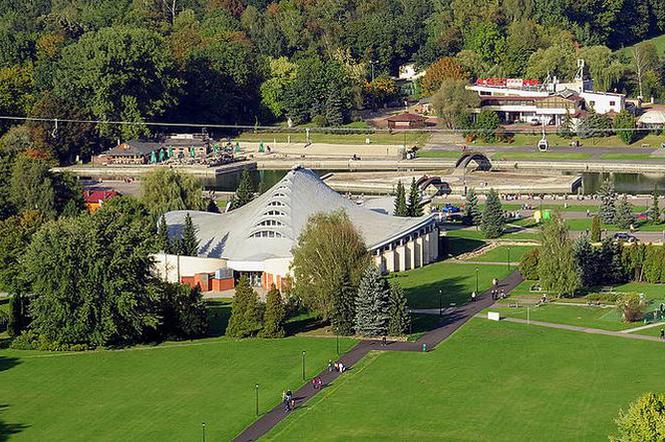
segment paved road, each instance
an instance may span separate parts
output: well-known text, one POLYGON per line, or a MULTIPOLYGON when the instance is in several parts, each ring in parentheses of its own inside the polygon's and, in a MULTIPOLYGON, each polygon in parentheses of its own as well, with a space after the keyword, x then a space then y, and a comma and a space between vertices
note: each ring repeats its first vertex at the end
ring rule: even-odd
MULTIPOLYGON (((348 352, 343 355, 338 359, 351 371, 355 364, 371 351, 375 350, 384 351, 429 351, 453 333, 471 318, 494 303, 489 290, 475 301, 448 312, 444 317, 438 328, 428 332, 415 342, 391 341, 384 346, 380 341, 365 340, 360 342, 348 352)), ((289 414, 280 403, 271 410, 263 415, 233 440, 241 442, 255 441, 268 432, 289 414)), ((316 389, 308 382, 294 393, 296 407, 300 407, 320 391, 316 389)), ((515 271, 499 282, 499 287, 507 293, 516 287, 523 280, 519 272, 515 271)), ((326 370, 316 375, 322 378, 324 388, 340 376, 338 372, 326 370)))
MULTIPOLYGON (((625 154, 651 154, 659 150, 655 148, 614 147, 604 147, 582 146, 577 148, 566 146, 557 146, 549 148, 549 152, 564 153, 581 153, 594 155, 598 155, 610 153, 625 154)), ((535 146, 483 146, 469 145, 467 151, 475 151, 489 153, 525 152, 536 153, 540 153, 535 146)), ((455 145, 428 145, 425 150, 456 152, 463 153, 460 147, 455 145)))

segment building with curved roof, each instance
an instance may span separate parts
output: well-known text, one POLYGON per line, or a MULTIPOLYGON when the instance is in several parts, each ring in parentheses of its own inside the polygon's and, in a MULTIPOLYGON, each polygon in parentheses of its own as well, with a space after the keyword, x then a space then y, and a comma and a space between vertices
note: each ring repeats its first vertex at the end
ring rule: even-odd
POLYGON ((638 120, 638 124, 640 127, 653 128, 661 128, 665 126, 665 112, 658 110, 650 110, 641 115, 638 120))
POLYGON ((280 287, 282 278, 288 275, 292 256, 291 251, 309 218, 316 213, 327 213, 343 209, 363 238, 377 265, 385 272, 400 271, 420 267, 438 258, 438 230, 433 216, 429 215, 418 218, 406 218, 383 214, 360 206, 331 189, 312 170, 296 167, 287 173, 285 177, 270 189, 248 204, 235 210, 222 214, 194 211, 173 211, 165 215, 170 237, 180 238, 184 224, 185 216, 189 213, 196 228, 200 246, 197 257, 158 256, 159 267, 167 279, 191 282, 187 279, 203 273, 231 275, 235 277, 242 273, 248 274, 253 283, 268 288, 273 282, 280 287))

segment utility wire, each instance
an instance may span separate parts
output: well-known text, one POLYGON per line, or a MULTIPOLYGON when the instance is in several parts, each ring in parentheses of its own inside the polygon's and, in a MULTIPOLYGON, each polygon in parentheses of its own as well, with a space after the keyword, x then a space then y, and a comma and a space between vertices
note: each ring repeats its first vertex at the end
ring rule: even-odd
MULTIPOLYGON (((51 122, 57 125, 64 123, 110 125, 173 127, 186 127, 232 129, 248 129, 260 131, 293 132, 304 132, 308 130, 312 132, 353 132, 357 133, 384 132, 429 132, 452 133, 471 133, 496 132, 492 129, 466 128, 397 128, 393 130, 386 128, 315 127, 293 127, 220 124, 212 123, 208 124, 196 123, 164 122, 141 122, 110 120, 76 119, 37 117, 5 116, 0 114, 0 120, 28 121, 37 122, 51 122)), ((612 133, 617 131, 644 132, 658 131, 662 129, 652 128, 590 128, 583 130, 604 133, 612 133)), ((540 135, 537 131, 538 126, 533 126, 531 130, 523 129, 516 129, 513 133, 540 135)), ((581 132, 578 128, 569 131, 575 133, 581 132)), ((553 135, 557 132, 546 132, 546 135, 553 135)))

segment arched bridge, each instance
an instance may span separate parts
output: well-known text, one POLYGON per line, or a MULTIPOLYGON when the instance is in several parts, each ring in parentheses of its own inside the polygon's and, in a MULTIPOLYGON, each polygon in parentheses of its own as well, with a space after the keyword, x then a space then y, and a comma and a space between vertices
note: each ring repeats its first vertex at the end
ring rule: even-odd
POLYGON ((463 154, 457 161, 455 167, 457 169, 463 170, 467 168, 471 162, 475 162, 477 166, 474 170, 488 171, 492 169, 492 165, 489 159, 485 154, 478 152, 469 152, 463 154))

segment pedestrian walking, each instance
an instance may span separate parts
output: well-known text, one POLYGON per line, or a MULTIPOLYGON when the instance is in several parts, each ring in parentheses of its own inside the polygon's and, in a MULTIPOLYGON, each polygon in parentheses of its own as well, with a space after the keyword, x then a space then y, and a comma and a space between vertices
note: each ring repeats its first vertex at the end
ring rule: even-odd
POLYGON ((498 283, 498 280, 495 278, 493 278, 492 283, 494 287, 496 287, 498 283))
POLYGON ((318 389, 317 379, 315 378, 314 377, 311 381, 311 383, 313 387, 315 390, 318 389))
POLYGON ((333 370, 333 365, 332 360, 329 359, 328 366, 328 372, 332 372, 333 370))
POLYGON ((665 329, 663 328, 661 328, 660 333, 660 338, 661 340, 665 340, 665 329))
POLYGON ((472 302, 473 301, 477 300, 476 299, 476 293, 474 290, 471 295, 472 302))
POLYGON ((500 298, 503 299, 505 299, 506 295, 505 296, 505 292, 502 288, 500 295, 500 298))
POLYGON ((385 335, 382 338, 382 346, 384 346, 384 348, 387 344, 387 339, 385 335))

